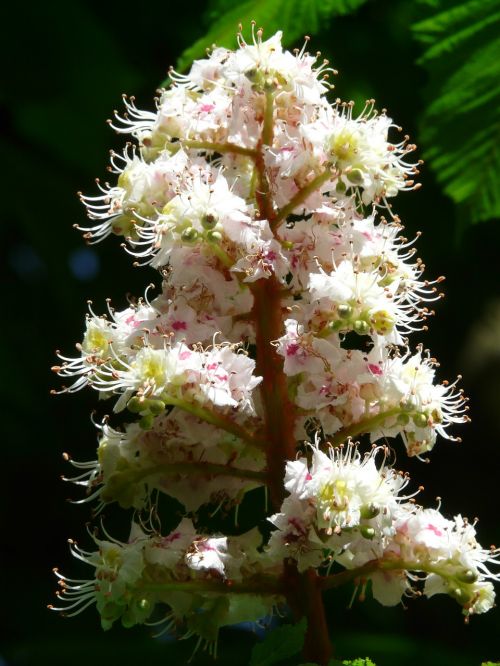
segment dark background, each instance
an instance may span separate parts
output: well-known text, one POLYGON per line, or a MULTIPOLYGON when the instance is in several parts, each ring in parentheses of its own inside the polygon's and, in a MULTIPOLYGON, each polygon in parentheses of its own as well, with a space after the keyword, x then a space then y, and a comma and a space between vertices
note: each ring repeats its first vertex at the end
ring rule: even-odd
MULTIPOLYGON (((155 274, 134 269, 114 237, 95 248, 87 248, 72 225, 86 220, 75 192, 95 193, 94 176, 105 177, 108 148, 122 145, 103 122, 121 105, 121 93, 136 94, 139 107, 152 108, 152 94, 182 50, 204 34, 206 3, 153 2, 136 6, 75 0, 65 5, 17 3, 4 16, 1 59, 7 79, 1 94, 3 166, 1 208, 3 245, 2 392, 2 488, 0 666, 35 666, 39 664, 134 664, 184 664, 195 645, 189 641, 170 646, 152 639, 144 626, 126 631, 117 627, 103 634, 94 609, 67 621, 45 609, 54 600, 52 566, 59 566, 69 575, 83 573, 69 555, 66 539, 73 536, 89 546, 83 525, 91 517, 88 505, 72 506, 65 501, 77 492, 58 479, 66 470, 60 455, 65 450, 82 460, 94 457, 95 431, 88 417, 96 395, 49 397, 49 389, 60 381, 50 372, 56 346, 70 356, 82 333, 86 299, 91 298, 101 313, 109 296, 117 308, 125 307, 127 292, 140 294, 155 274)), ((413 344, 421 340, 441 362, 440 379, 452 378, 463 369, 468 373, 462 383, 470 397, 472 424, 461 428, 461 445, 439 440, 428 466, 400 455, 398 464, 411 472, 415 486, 426 486, 420 500, 434 506, 436 495, 442 496, 444 513, 480 516, 479 539, 485 546, 500 541, 498 479, 500 456, 500 287, 498 278, 500 226, 497 220, 469 228, 458 241, 454 205, 440 193, 429 167, 420 176, 424 187, 418 194, 401 194, 395 205, 411 237, 420 229, 419 254, 427 264, 427 276, 447 275, 446 300, 439 302, 428 333, 414 336, 413 344)), ((347 609, 350 589, 328 598, 329 621, 339 657, 371 656, 379 666, 452 664, 474 666, 487 659, 500 660, 500 613, 497 609, 464 625, 460 607, 447 597, 409 601, 406 608, 384 609, 371 599, 347 609)), ((366 4, 355 16, 335 19, 312 41, 312 50, 320 49, 340 71, 336 93, 344 99, 375 97, 418 143, 418 120, 424 107, 426 74, 414 64, 419 52, 407 27, 419 12, 413 2, 383 0, 366 4)), ((242 664, 256 637, 249 630, 222 631, 219 664, 242 664)), ((194 663, 210 663, 203 654, 194 663)))

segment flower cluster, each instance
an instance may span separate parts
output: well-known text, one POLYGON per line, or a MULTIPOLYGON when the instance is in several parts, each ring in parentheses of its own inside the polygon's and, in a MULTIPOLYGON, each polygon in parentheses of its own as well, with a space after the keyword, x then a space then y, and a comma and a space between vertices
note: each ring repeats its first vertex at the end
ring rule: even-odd
POLYGON ((467 421, 465 399, 454 383, 436 381, 436 362, 420 345, 412 352, 407 335, 423 329, 442 278, 429 280, 388 199, 414 188, 418 165, 407 160, 414 147, 385 113, 378 113, 371 99, 357 116, 351 103, 328 101, 330 66, 305 51, 283 52, 280 32, 264 42, 260 29, 248 45, 240 34, 237 51, 215 47, 206 59, 195 61, 188 75, 171 72, 171 87, 161 91, 154 112, 139 110, 133 98, 124 98, 126 111, 110 123, 117 132, 129 134, 135 143, 110 159, 116 183, 99 184, 98 196, 82 196, 91 224, 81 228, 90 244, 118 234, 137 263, 157 269, 162 287, 152 301, 148 291, 122 311, 109 306, 105 316, 90 310, 76 357, 61 355, 55 371, 70 382, 60 392, 73 393, 88 385, 112 403, 111 414, 100 423, 97 459, 84 464, 67 458, 79 473, 70 480, 86 488, 87 498, 134 509, 133 529, 128 543, 93 536, 98 552, 87 552, 73 546, 74 555, 95 568, 95 577, 87 582, 60 577, 63 599, 73 614, 95 602, 105 629, 119 618, 125 626, 156 620, 156 606, 167 605, 166 626, 213 646, 220 626, 265 616, 292 594, 291 573, 312 572, 324 590, 353 579, 371 580, 374 597, 384 604, 398 603, 403 595, 447 593, 461 604, 466 614, 488 611, 494 600, 489 564, 498 563, 499 552, 483 550, 476 541, 474 526, 459 516, 450 522, 436 510, 422 509, 405 490, 410 480, 391 466, 389 448, 372 443, 400 437, 411 457, 431 451, 438 436, 456 440, 449 428, 467 421), (256 528, 246 534, 225 537, 215 525, 209 535, 199 515, 203 506, 237 508, 248 491, 265 486, 270 490, 272 532, 267 541, 256 528), (163 537, 155 519, 161 494, 175 498, 184 508, 184 517, 176 530, 163 537), (370 449, 365 455, 351 440, 359 436, 370 449))
POLYGON ((476 540, 474 526, 460 516, 448 521, 438 510, 423 508, 415 503, 412 496, 401 496, 401 491, 408 485, 408 478, 383 462, 377 468, 376 457, 388 452, 377 446, 363 456, 356 447, 350 445, 329 450, 328 454, 313 446, 310 464, 304 457, 287 464, 285 486, 290 494, 284 501, 280 511, 268 519, 278 528, 270 537, 268 548, 273 557, 295 557, 300 571, 311 567, 341 565, 348 570, 354 570, 372 583, 373 597, 386 606, 400 603, 402 595, 411 596, 419 591, 418 583, 425 581, 423 592, 427 597, 441 592, 448 594, 462 604, 465 615, 487 612, 494 604, 493 580, 500 581, 500 574, 490 574, 487 563, 500 564, 500 550, 483 550, 476 540))
POLYGON ((183 519, 171 533, 162 537, 152 534, 146 534, 138 524, 133 523, 129 540, 125 543, 114 540, 102 540, 92 536, 99 550, 91 552, 83 550, 73 541, 70 546, 74 556, 95 569, 94 579, 87 581, 69 579, 55 570, 61 589, 57 595, 67 605, 61 609, 68 615, 73 615, 95 603, 100 615, 103 629, 109 629, 117 619, 126 627, 147 623, 157 604, 168 605, 170 610, 156 624, 164 624, 166 629, 184 626, 186 637, 194 633, 215 652, 219 627, 245 620, 256 620, 272 612, 274 606, 284 603, 282 595, 272 589, 258 596, 253 593, 252 586, 258 585, 267 572, 263 569, 258 550, 262 537, 256 529, 236 537, 199 535, 189 519, 183 519))

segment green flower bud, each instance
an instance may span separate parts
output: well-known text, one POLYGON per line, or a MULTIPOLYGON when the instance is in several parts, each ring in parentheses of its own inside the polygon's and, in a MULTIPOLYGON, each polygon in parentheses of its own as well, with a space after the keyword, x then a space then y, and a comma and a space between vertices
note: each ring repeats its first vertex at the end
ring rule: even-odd
POLYGON ((352 169, 346 173, 346 175, 349 181, 354 184, 359 184, 361 183, 363 179, 363 175, 361 170, 356 168, 352 169))
POLYGON ((370 329, 369 325, 366 321, 362 320, 356 320, 353 325, 353 329, 357 334, 362 335, 366 335, 369 333, 370 329))
POLYGON ((217 231, 208 231, 206 235, 206 237, 209 242, 218 244, 221 243, 223 238, 221 233, 217 231))
POLYGON ((375 529, 371 527, 365 525, 361 525, 363 526, 360 526, 360 532, 363 537, 370 540, 374 538, 375 534, 375 529))
POLYGON ((139 424, 140 428, 144 430, 150 430, 153 424, 154 418, 153 414, 150 413, 145 415, 140 419, 139 424))
POLYGON ((161 400, 152 400, 148 401, 148 408, 152 415, 156 416, 162 413, 165 409, 165 403, 161 400))
POLYGON ((338 194, 342 194, 345 193, 346 189, 347 189, 345 184, 343 181, 339 180, 336 185, 336 191, 338 194))
POLYGON ((202 217, 201 223, 204 229, 209 230, 213 230, 218 223, 218 218, 211 214, 207 214, 202 217))
POLYGON ((425 413, 421 412, 416 412, 418 413, 413 414, 412 419, 415 425, 416 426, 422 428, 426 427, 428 424, 428 417, 425 413))
POLYGON ((398 424, 405 426, 409 423, 410 418, 408 414, 402 413, 397 416, 397 420, 398 424))
POLYGON ((371 519, 377 516, 380 512, 380 507, 374 504, 368 504, 370 505, 365 505, 361 507, 360 511, 360 515, 362 519, 371 519))
POLYGON ((181 240, 186 243, 190 244, 196 242, 196 239, 197 241, 199 235, 197 230, 192 227, 187 227, 181 234, 181 240))
POLYGON ((128 410, 133 413, 141 413, 139 412, 146 410, 145 401, 135 396, 136 397, 133 397, 128 401, 127 406, 128 410))
POLYGON ((337 311, 340 318, 345 319, 350 318, 353 312, 353 307, 348 304, 342 304, 338 306, 337 311))
POLYGON ((143 598, 138 603, 140 610, 144 611, 148 610, 151 606, 150 600, 143 598))
POLYGON ((456 575, 457 580, 464 583, 471 584, 475 583, 478 579, 478 573, 475 571, 470 569, 468 570, 464 570, 456 575))

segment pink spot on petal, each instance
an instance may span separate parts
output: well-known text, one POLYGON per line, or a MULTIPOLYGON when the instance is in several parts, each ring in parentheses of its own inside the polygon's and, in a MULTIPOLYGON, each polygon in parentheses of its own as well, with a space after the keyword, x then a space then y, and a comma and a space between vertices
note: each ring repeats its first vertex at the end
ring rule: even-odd
POLYGON ((289 356, 295 356, 298 352, 300 349, 300 345, 296 343, 291 343, 286 346, 286 355, 289 356))
POLYGON ((436 536, 441 537, 443 536, 443 533, 440 529, 433 525, 432 524, 428 524, 426 527, 426 529, 427 529, 434 533, 436 536))
POLYGON ((191 352, 186 350, 186 351, 181 352, 179 355, 180 360, 186 360, 190 358, 191 354, 191 352))
POLYGON ((377 364, 373 364, 369 363, 368 366, 369 369, 372 374, 377 375, 382 375, 383 373, 381 367, 377 364))
POLYGON ((176 331, 182 330, 186 330, 187 329, 187 325, 186 322, 182 321, 174 321, 172 324, 172 328, 176 331))

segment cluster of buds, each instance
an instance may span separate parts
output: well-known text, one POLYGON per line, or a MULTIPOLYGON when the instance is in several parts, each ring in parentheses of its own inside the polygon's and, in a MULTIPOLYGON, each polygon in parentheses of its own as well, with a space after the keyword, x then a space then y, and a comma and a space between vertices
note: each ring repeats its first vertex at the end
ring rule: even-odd
POLYGON ((240 33, 236 52, 216 47, 206 59, 195 62, 187 76, 171 71, 171 87, 160 92, 155 113, 138 109, 132 97, 110 125, 133 138, 121 155, 111 153, 111 171, 118 175, 116 184, 99 184, 100 194, 82 197, 92 224, 82 229, 90 244, 116 234, 137 263, 158 269, 162 291, 152 300, 147 292, 122 312, 109 307, 103 316, 90 309, 77 357, 63 357, 55 370, 70 382, 61 391, 72 393, 88 385, 112 403, 112 414, 99 423, 98 459, 87 463, 70 461, 79 471, 74 479, 101 508, 113 501, 136 512, 128 543, 92 536, 99 550, 90 553, 73 546, 73 554, 96 569, 89 582, 60 577, 62 608, 74 614, 95 602, 105 629, 118 619, 125 625, 164 621, 166 627, 214 648, 220 626, 267 616, 291 599, 287 576, 306 572, 316 589, 328 589, 352 580, 370 583, 374 598, 386 606, 398 603, 404 595, 446 593, 460 603, 466 615, 488 611, 494 600, 490 563, 498 563, 499 552, 479 547, 473 526, 460 516, 448 521, 438 510, 419 507, 412 492, 402 495, 410 480, 392 467, 390 448, 376 443, 400 436, 410 457, 430 452, 438 435, 453 440, 448 427, 467 421, 465 401, 455 383, 436 383, 434 359, 419 346, 412 353, 407 336, 423 328, 442 277, 429 282, 388 201, 402 190, 416 189, 417 164, 408 163, 409 139, 392 140, 400 129, 370 100, 357 116, 351 104, 328 100, 330 67, 305 51, 283 52, 280 32, 264 42, 259 29, 249 45, 240 33), (198 511, 206 505, 236 509, 249 489, 269 489, 271 536, 257 528, 237 536, 198 533, 198 511), (155 520, 161 493, 175 498, 185 507, 181 523, 164 537, 155 520))

